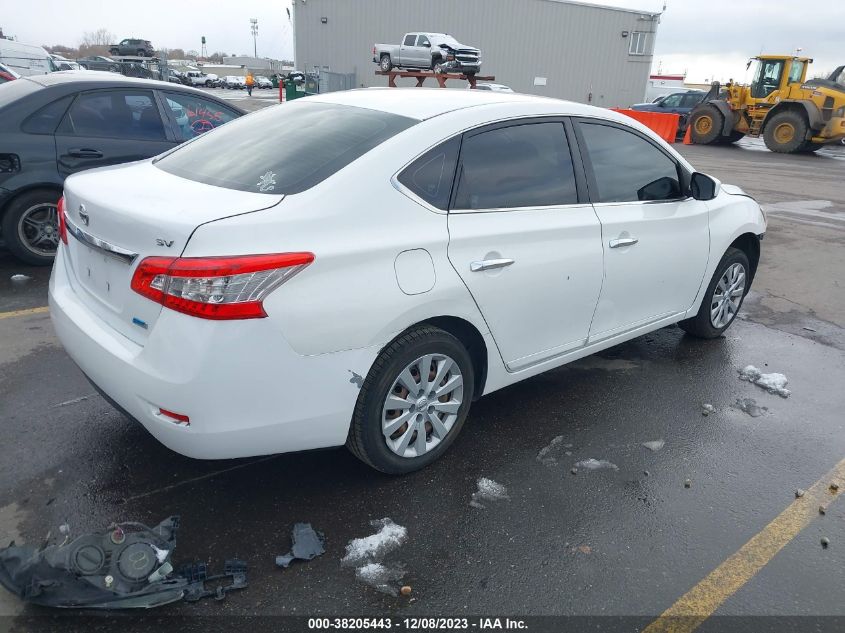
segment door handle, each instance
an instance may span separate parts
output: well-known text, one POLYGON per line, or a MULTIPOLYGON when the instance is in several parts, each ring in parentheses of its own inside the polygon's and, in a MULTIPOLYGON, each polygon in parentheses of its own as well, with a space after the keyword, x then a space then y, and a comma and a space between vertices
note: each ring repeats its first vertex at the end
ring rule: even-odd
POLYGON ((495 259, 471 262, 470 267, 472 272, 491 270, 503 268, 511 265, 516 262, 512 259, 503 259, 495 259))
POLYGON ((610 248, 615 248, 634 245, 638 243, 638 238, 629 237, 627 238, 621 238, 610 240, 609 245, 610 248))
POLYGON ((78 158, 102 158, 103 154, 101 151, 93 149, 83 148, 74 148, 69 150, 68 151, 68 155, 78 158))

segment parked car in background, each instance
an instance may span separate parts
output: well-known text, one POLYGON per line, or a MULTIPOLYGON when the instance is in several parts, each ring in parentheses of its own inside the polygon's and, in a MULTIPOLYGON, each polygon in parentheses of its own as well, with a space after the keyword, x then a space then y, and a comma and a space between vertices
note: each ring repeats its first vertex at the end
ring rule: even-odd
POLYGON ((393 67, 434 70, 438 72, 461 72, 469 75, 479 72, 481 67, 481 54, 479 49, 462 44, 450 35, 441 33, 406 33, 401 45, 375 44, 373 48, 373 60, 384 73, 390 71, 393 67))
POLYGON ((53 72, 55 68, 49 53, 43 47, 24 43, 12 40, 0 38, 0 62, 20 76, 38 75, 53 72))
POLYGON ((52 61, 54 70, 56 71, 71 70, 80 70, 81 66, 76 62, 59 55, 50 53, 49 55, 52 61))
POLYGON ((0 83, 4 83, 10 81, 20 78, 19 74, 3 64, 0 64, 0 83))
POLYGON ((226 76, 223 81, 223 87, 229 89, 241 89, 245 88, 245 78, 237 76, 226 76))
POLYGON ((121 64, 117 61, 109 57, 103 56, 89 56, 77 59, 77 61, 83 69, 105 71, 119 73, 121 64))
POLYGON ((190 85, 211 87, 216 79, 216 74, 213 78, 200 71, 191 70, 193 71, 186 71, 184 75, 190 83, 190 85))
POLYGON ((50 282, 49 303, 56 334, 73 360, 100 390, 171 450, 199 459, 221 459, 346 445, 364 462, 385 473, 404 474, 429 465, 450 447, 478 397, 675 322, 698 338, 718 338, 731 325, 753 280, 766 223, 759 204, 740 190, 700 173, 654 133, 626 116, 602 108, 545 98, 482 91, 405 89, 331 92, 259 111, 153 160, 71 176, 65 184, 62 240, 50 282))
POLYGON ((273 87, 273 83, 268 77, 264 76, 255 76, 255 88, 272 89, 273 87))
POLYGON ((110 46, 109 51, 110 55, 123 56, 130 56, 151 57, 155 57, 155 50, 152 44, 146 39, 123 39, 120 43, 110 46))
MULTIPOLYGON (((496 92, 513 93, 514 91, 509 87, 505 85, 493 83, 484 83, 480 82, 476 84, 475 89, 491 91, 496 92)), ((473 89, 471 85, 467 85, 467 89, 473 89)))
POLYGON ((696 90, 687 90, 689 91, 677 92, 662 96, 651 103, 634 104, 631 108, 632 110, 650 112, 672 113, 681 115, 679 122, 679 133, 683 133, 686 129, 688 116, 692 109, 700 103, 706 95, 706 91, 696 90))
POLYGON ((20 79, 0 85, 0 235, 8 248, 21 260, 31 264, 51 264, 59 237, 57 204, 66 176, 88 169, 149 158, 245 114, 242 110, 202 91, 165 82, 131 78, 107 73, 86 71, 67 71, 20 79))

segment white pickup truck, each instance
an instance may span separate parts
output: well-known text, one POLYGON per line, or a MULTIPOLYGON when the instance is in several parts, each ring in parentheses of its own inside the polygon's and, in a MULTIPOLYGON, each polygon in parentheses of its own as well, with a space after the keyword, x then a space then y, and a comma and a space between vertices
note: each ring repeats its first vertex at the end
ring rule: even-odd
POLYGON ((217 81, 219 77, 215 74, 206 74, 200 71, 186 71, 185 75, 193 86, 205 86, 212 87, 217 81))
POLYGON ((472 76, 481 70, 481 51, 477 48, 464 45, 448 34, 439 33, 417 32, 405 34, 401 45, 377 44, 373 45, 373 60, 383 72, 389 72, 393 67, 412 69, 425 69, 440 72, 459 72, 472 76))

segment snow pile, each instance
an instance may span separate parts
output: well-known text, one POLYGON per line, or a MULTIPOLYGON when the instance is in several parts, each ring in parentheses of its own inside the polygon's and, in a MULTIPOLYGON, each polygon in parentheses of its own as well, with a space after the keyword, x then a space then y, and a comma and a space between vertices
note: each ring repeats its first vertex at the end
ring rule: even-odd
POLYGON ((395 551, 407 541, 408 532, 406 528, 393 522, 389 517, 374 521, 370 524, 378 530, 375 534, 365 537, 350 540, 346 547, 346 554, 341 561, 342 566, 356 566, 356 578, 360 581, 370 585, 379 591, 393 595, 398 595, 398 583, 406 573, 401 562, 394 565, 385 564, 384 557, 395 551))
POLYGON ((379 560, 389 553, 399 548, 407 539, 407 528, 394 523, 389 517, 371 522, 372 527, 379 528, 377 532, 370 536, 351 540, 346 547, 346 556, 340 561, 346 565, 356 565, 369 560, 379 560))
POLYGON ((18 284, 22 284, 28 282, 32 277, 22 274, 15 274, 11 276, 11 282, 18 284))
MULTIPOLYGON (((548 445, 540 450, 537 456, 537 460, 548 466, 555 466, 558 462, 558 457, 562 448, 571 449, 573 444, 563 444, 564 436, 555 436, 548 445)), ((571 454, 568 450, 565 454, 571 454)))
POLYGON ((786 387, 788 380, 784 374, 776 373, 763 374, 760 369, 752 365, 749 365, 739 371, 739 379, 754 383, 770 393, 786 398, 792 393, 786 387))
POLYGON ((580 461, 575 464, 576 468, 581 468, 589 470, 594 470, 607 469, 618 470, 618 467, 614 464, 606 460, 598 460, 591 458, 586 460, 580 461))
POLYGON ((652 451, 656 452, 662 449, 665 444, 665 440, 661 439, 653 441, 645 442, 642 445, 652 451))
POLYGON ((472 494, 472 498, 469 505, 476 508, 483 508, 487 507, 482 502, 491 502, 509 498, 506 487, 488 478, 480 477, 477 482, 477 491, 472 494))
POLYGON ((404 568, 400 565, 392 567, 376 562, 370 562, 356 569, 356 578, 360 581, 365 583, 373 587, 380 592, 395 596, 398 595, 397 583, 401 581, 405 574, 404 568))

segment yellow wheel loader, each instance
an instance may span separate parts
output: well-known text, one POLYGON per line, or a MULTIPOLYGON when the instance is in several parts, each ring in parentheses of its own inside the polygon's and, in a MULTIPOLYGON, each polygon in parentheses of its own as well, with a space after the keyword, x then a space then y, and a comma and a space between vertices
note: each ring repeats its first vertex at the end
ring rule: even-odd
POLYGON ((756 61, 757 66, 750 86, 731 82, 722 87, 716 81, 701 103, 690 113, 689 121, 692 142, 699 144, 723 144, 732 143, 745 136, 764 137, 765 144, 772 151, 784 153, 812 152, 826 144, 842 142, 845 137, 845 66, 840 66, 826 79, 806 80, 808 66, 813 60, 809 58, 768 55, 762 55, 749 61, 749 66, 756 61))

